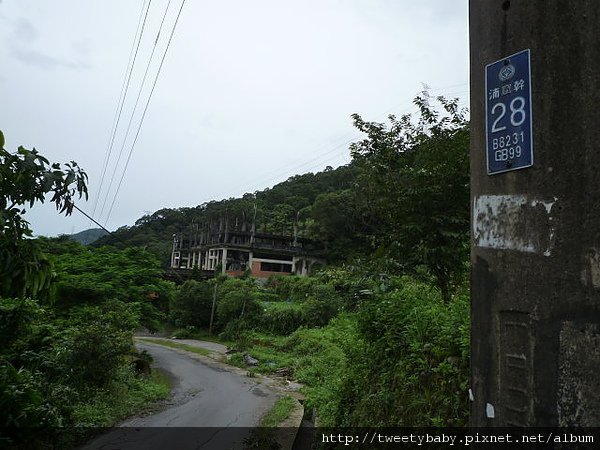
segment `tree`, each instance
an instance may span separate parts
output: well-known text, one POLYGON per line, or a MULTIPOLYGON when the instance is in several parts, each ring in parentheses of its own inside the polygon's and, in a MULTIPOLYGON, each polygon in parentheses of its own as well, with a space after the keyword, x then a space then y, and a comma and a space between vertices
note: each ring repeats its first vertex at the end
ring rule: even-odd
POLYGON ((352 158, 361 170, 358 185, 372 221, 373 239, 382 254, 404 271, 417 272, 423 266, 435 278, 445 300, 450 300, 452 284, 464 274, 468 258, 469 238, 469 168, 468 151, 469 143, 468 124, 464 110, 459 110, 456 100, 447 100, 442 97, 437 98, 443 109, 442 114, 432 107, 427 92, 414 99, 421 115, 415 124, 410 114, 401 117, 389 116, 390 125, 365 121, 357 114, 353 115, 354 125, 361 131, 367 134, 366 138, 351 145, 352 158))
POLYGON ((155 255, 141 248, 132 247, 121 250, 108 246, 97 248, 90 247, 62 238, 38 238, 40 249, 51 257, 57 276, 53 279, 54 307, 57 311, 66 311, 74 307, 84 305, 99 305, 109 300, 135 305, 138 310, 140 323, 151 331, 155 331, 168 307, 172 289, 171 283, 161 279, 162 273, 160 262, 155 255))
POLYGON ((73 160, 62 167, 58 162, 52 164, 35 150, 28 150, 20 146, 15 154, 4 149, 5 139, 0 130, 0 297, 14 297, 35 296, 47 290, 51 277, 51 267, 49 261, 33 240, 28 239, 32 234, 29 224, 23 217, 27 206, 32 207, 36 202, 44 203, 48 194, 52 195, 50 201, 54 203, 59 213, 68 215, 72 213, 74 196, 87 198, 87 175, 73 160))
POLYGON ((201 282, 189 280, 181 285, 172 299, 170 306, 170 318, 178 327, 189 326, 193 326, 199 328, 209 328, 213 297, 213 285, 206 282, 201 282))
POLYGON ((367 239, 368 233, 368 217, 365 213, 366 209, 362 203, 361 198, 355 190, 348 189, 344 190, 324 193, 316 198, 310 209, 310 215, 313 220, 310 227, 312 234, 324 242, 327 246, 327 257, 329 262, 342 261, 363 255, 370 251, 370 246, 367 239))

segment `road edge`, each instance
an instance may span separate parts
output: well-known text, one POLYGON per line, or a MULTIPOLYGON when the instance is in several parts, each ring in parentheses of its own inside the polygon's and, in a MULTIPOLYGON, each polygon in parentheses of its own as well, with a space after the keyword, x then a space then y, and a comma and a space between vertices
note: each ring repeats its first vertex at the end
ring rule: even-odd
MULTIPOLYGON (((275 437, 283 450, 291 450, 302 422, 304 414, 304 408, 301 402, 303 398, 302 394, 285 389, 285 386, 281 384, 281 380, 271 378, 261 374, 253 373, 252 378, 271 390, 279 396, 290 396, 295 402, 294 407, 287 418, 276 427, 275 433, 275 437)), ((246 370, 226 363, 225 355, 217 352, 211 352, 207 355, 203 355, 179 348, 159 344, 154 341, 150 341, 144 336, 135 336, 133 340, 145 343, 147 345, 154 345, 172 350, 178 353, 199 361, 211 367, 227 371, 237 375, 247 377, 249 372, 246 370)), ((162 338, 168 341, 175 341, 167 338, 162 338)))

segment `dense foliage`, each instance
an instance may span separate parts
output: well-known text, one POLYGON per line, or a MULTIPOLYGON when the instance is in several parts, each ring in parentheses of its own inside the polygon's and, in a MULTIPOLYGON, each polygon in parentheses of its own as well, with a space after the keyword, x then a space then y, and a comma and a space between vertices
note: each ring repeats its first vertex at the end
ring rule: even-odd
MULTIPOLYGON (((372 426, 428 426, 461 425, 466 424, 469 339, 469 302, 467 293, 457 292, 449 302, 443 300, 440 290, 436 286, 408 277, 384 277, 380 274, 366 274, 363 268, 339 268, 322 271, 316 278, 276 277, 263 286, 250 280, 221 279, 216 288, 216 310, 219 318, 214 330, 227 340, 233 340, 240 356, 233 354, 232 362, 246 365, 240 355, 247 352, 259 360, 258 370, 269 373, 282 369, 291 370, 295 379, 305 384, 308 405, 316 407, 321 425, 372 426)), ((178 309, 171 309, 178 326, 187 327, 185 337, 194 336, 199 319, 195 305, 204 304, 203 321, 209 318, 214 281, 199 282, 188 281, 178 289, 186 297, 174 296, 178 309), (180 314, 186 303, 190 308, 188 314, 180 314)))
POLYGON ((69 431, 75 427, 108 426, 141 403, 169 393, 136 377, 132 363, 140 357, 133 346, 133 332, 143 324, 156 325, 162 316, 157 303, 161 295, 168 295, 169 286, 164 281, 152 278, 152 267, 159 265, 152 257, 140 258, 140 251, 105 249, 91 253, 78 244, 63 240, 43 240, 41 247, 52 250, 49 259, 57 272, 53 290, 54 303, 18 298, 0 299, 0 403, 0 425, 23 434, 8 433, 25 447, 32 445, 31 439, 47 439, 46 443, 59 442, 73 432, 61 433, 59 427, 69 431), (41 434, 25 427, 49 427, 48 434, 41 434), (149 298, 146 293, 160 291, 159 298, 149 298), (126 399, 125 403, 116 409, 115 402, 126 399), (147 272, 142 265, 150 262, 147 272), (137 402, 128 401, 137 396, 137 402))
POLYGON ((171 284, 163 280, 159 260, 148 251, 136 247, 119 250, 112 247, 92 248, 71 241, 65 237, 56 239, 39 239, 41 245, 47 255, 51 255, 58 274, 54 284, 53 303, 54 307, 61 310, 80 304, 98 305, 108 300, 116 300, 130 304, 136 308, 140 316, 141 323, 150 330, 157 330, 167 309, 172 290, 171 284))
POLYGON ((32 207, 36 202, 43 203, 48 194, 52 194, 51 201, 59 212, 68 215, 72 213, 74 197, 87 197, 87 174, 73 161, 66 163, 64 168, 58 163, 52 164, 35 150, 29 150, 20 146, 15 154, 4 149, 4 136, 0 130, 0 296, 12 297, 27 296, 43 296, 50 285, 52 274, 51 267, 47 259, 34 242, 28 239, 32 234, 29 224, 23 217, 27 207, 32 207))
POLYGON ((378 294, 362 309, 358 319, 358 330, 363 339, 364 347, 360 353, 351 352, 353 364, 348 367, 342 395, 342 402, 337 421, 348 425, 367 426, 450 426, 466 425, 467 401, 469 343, 469 299, 467 294, 457 294, 448 305, 443 301, 439 291, 430 286, 407 278, 398 280, 398 287, 388 292, 378 294))
POLYGON ((356 127, 367 134, 367 138, 352 145, 351 150, 354 159, 359 168, 359 195, 365 198, 364 205, 368 205, 373 231, 373 240, 388 264, 397 266, 401 271, 415 274, 422 266, 434 277, 445 299, 449 300, 451 289, 462 281, 469 250, 469 168, 468 151, 469 133, 464 111, 459 110, 456 102, 438 98, 444 113, 439 113, 431 106, 429 97, 425 94, 414 100, 421 112, 416 124, 410 114, 398 118, 390 116, 390 125, 364 121, 358 114, 353 116, 356 127))
POLYGON ((44 201, 49 193, 60 213, 71 214, 74 198, 87 196, 86 175, 74 162, 67 163, 64 171, 59 164, 51 164, 35 150, 21 148, 14 154, 3 149, 4 139, 0 132, 0 428, 0 447, 27 448, 69 448, 87 426, 109 426, 144 403, 167 394, 164 383, 151 382, 136 376, 131 362, 139 356, 133 347, 132 335, 141 323, 156 324, 161 312, 155 302, 162 295, 166 306, 169 284, 159 279, 158 262, 148 253, 133 249, 125 250, 103 249, 92 252, 80 245, 65 239, 30 239, 32 232, 23 216, 27 208, 44 201))

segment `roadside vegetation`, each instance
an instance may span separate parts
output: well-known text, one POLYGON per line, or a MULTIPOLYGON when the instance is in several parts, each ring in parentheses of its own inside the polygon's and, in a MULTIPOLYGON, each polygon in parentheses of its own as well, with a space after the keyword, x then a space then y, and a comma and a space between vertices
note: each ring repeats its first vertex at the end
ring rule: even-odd
POLYGON ((149 357, 134 350, 132 333, 141 327, 153 332, 167 326, 175 337, 218 340, 232 347, 230 364, 303 383, 307 411, 314 412, 319 426, 460 426, 468 423, 469 311, 468 276, 469 220, 468 123, 455 102, 439 98, 440 111, 432 106, 435 100, 425 94, 414 100, 420 111, 418 118, 390 116, 387 124, 366 121, 354 114, 354 124, 366 137, 351 145, 352 164, 316 174, 298 175, 270 189, 192 208, 163 209, 85 247, 65 237, 33 239, 29 225, 22 217, 27 208, 51 198, 60 213, 71 214, 74 200, 87 197, 87 175, 73 162, 63 166, 51 164, 36 152, 21 148, 15 153, 7 152, 0 138, 0 425, 9 431, 0 441, 29 448, 59 441, 68 429, 106 426, 169 393, 165 378, 149 372, 149 357), (299 235, 320 241, 328 251, 328 265, 310 277, 279 276, 262 283, 247 277, 201 280, 199 276, 176 285, 163 279, 173 233, 184 231, 194 221, 216 220, 223 215, 250 217, 255 214, 262 231, 291 234, 295 226, 299 235), (50 429, 37 443, 29 427, 50 429), (216 305, 211 329, 211 313, 216 292, 216 305))
POLYGON ((155 292, 154 280, 160 285, 166 282, 147 275, 149 284, 144 284, 135 274, 147 273, 146 260, 134 258, 116 250, 110 259, 108 251, 101 254, 107 261, 91 270, 85 266, 95 258, 83 252, 80 269, 67 273, 62 266, 76 264, 77 250, 72 242, 44 241, 40 245, 49 250, 48 261, 56 272, 47 298, 0 298, 0 405, 0 417, 7 433, 5 439, 14 439, 26 449, 42 438, 44 445, 57 444, 67 447, 93 428, 110 426, 169 394, 170 386, 165 377, 150 371, 151 356, 147 354, 139 354, 133 345, 133 332, 143 324, 154 324, 162 314, 157 304, 146 297, 146 292, 155 292), (62 441, 68 436, 75 441, 62 441), (109 259, 119 266, 108 264, 109 259))
POLYGON ((292 398, 288 396, 280 397, 272 408, 261 420, 259 426, 262 427, 275 427, 279 425, 287 419, 290 415, 294 408, 296 401, 292 398))
POLYGON ((165 317, 161 305, 168 305, 171 285, 160 278, 159 264, 154 255, 139 249, 118 250, 113 248, 92 250, 67 239, 31 239, 32 231, 23 216, 27 208, 51 198, 59 213, 71 214, 75 198, 87 198, 87 176, 74 161, 63 165, 50 163, 36 151, 21 147, 13 154, 4 149, 4 136, 0 134, 0 341, 0 447, 21 448, 69 448, 94 427, 109 426, 152 402, 168 395, 170 388, 165 377, 150 373, 150 355, 137 353, 132 340, 133 333, 142 323, 151 329, 165 317))
MULTIPOLYGON (((466 425, 469 341, 469 296, 464 289, 455 293, 450 302, 444 301, 437 286, 408 276, 394 276, 381 280, 379 275, 369 277, 354 267, 323 270, 318 276, 306 278, 292 277, 274 277, 264 286, 251 280, 225 279, 221 283, 229 288, 222 298, 218 287, 216 315, 219 324, 215 332, 232 347, 229 362, 250 371, 285 377, 303 384, 307 410, 316 412, 319 426, 457 426, 466 425), (227 292, 245 292, 246 309, 242 315, 242 299, 237 305, 237 314, 232 315, 227 292), (229 322, 222 317, 221 305, 225 305, 229 322), (247 356, 257 360, 254 365, 248 365, 247 356), (238 285, 239 290, 231 289, 231 285, 238 285)), ((198 337, 195 327, 186 326, 184 337, 198 337)), ((185 290, 198 292, 203 290, 189 290, 189 286, 203 283, 189 280, 185 290)), ((205 302, 212 302, 212 295, 205 302)))

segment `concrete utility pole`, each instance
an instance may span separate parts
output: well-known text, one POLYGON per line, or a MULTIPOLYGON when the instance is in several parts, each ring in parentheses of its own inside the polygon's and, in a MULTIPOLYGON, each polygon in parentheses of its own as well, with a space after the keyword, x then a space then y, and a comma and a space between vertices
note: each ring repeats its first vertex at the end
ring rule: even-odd
POLYGON ((600 228, 600 0, 470 0, 472 248, 472 327, 471 422, 473 426, 600 426, 600 228))
POLYGON ((215 310, 216 306, 217 288, 217 282, 215 279, 215 283, 213 289, 213 296, 212 303, 210 320, 209 329, 209 335, 212 335, 213 322, 214 318, 215 310))

